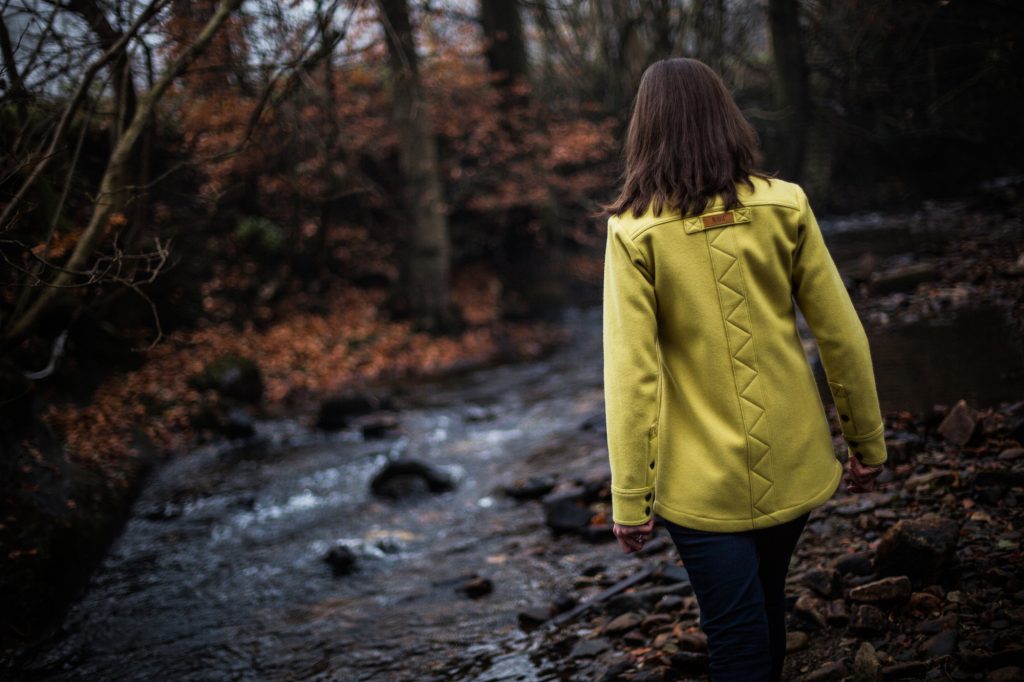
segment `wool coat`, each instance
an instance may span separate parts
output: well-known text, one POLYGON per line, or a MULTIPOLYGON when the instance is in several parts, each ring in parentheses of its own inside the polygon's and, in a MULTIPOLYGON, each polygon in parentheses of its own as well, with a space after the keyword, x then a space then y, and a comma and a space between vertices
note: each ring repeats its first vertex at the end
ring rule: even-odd
POLYGON ((887 461, 884 432, 867 336, 802 188, 793 182, 752 177, 753 191, 744 182, 736 185, 741 206, 727 211, 720 195, 698 215, 648 211, 637 219, 628 211, 608 218, 603 285, 603 375, 613 521, 625 525, 643 525, 655 514, 680 525, 708 531, 740 531, 782 524, 826 502, 835 492, 843 474, 821 397, 797 329, 797 305, 817 341, 819 355, 836 408, 845 446, 867 466, 887 461))

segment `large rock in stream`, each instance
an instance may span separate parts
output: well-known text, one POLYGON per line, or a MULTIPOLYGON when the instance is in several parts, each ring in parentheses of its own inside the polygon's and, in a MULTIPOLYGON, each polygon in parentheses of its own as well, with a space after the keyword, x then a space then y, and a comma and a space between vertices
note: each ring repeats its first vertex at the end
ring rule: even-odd
POLYGON ((407 459, 389 461, 371 480, 371 490, 376 495, 394 500, 397 500, 427 493, 438 493, 454 489, 455 483, 448 474, 429 464, 417 460, 407 459))

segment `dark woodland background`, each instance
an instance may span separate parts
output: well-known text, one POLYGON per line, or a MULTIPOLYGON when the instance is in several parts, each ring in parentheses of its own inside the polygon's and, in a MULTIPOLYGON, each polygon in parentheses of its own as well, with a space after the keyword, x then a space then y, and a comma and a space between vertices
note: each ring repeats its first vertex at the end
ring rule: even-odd
MULTIPOLYGON (((1024 5, 1014 0, 528 0, 508 1, 3 0, 0 27, 0 499, 6 654, 47 631, 106 549, 152 463, 207 443, 252 433, 252 420, 322 410, 325 398, 512 361, 539 359, 566 340, 560 317, 565 308, 599 303, 605 224, 592 214, 613 196, 621 168, 621 143, 639 77, 653 60, 681 56, 700 58, 720 73, 761 138, 768 170, 804 185, 823 224, 872 223, 868 246, 907 242, 907 256, 878 277, 879 259, 858 241, 844 267, 866 320, 895 319, 898 312, 994 300, 1019 323, 1024 85, 1024 5), (885 228, 889 219, 971 234, 951 243, 885 228)), ((984 416, 974 410, 967 438, 979 438, 984 416)))

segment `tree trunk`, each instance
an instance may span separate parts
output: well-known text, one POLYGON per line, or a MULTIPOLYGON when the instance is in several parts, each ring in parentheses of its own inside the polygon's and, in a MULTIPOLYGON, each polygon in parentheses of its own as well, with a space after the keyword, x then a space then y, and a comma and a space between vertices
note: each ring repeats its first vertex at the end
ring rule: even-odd
POLYGON ((799 0, 769 0, 769 14, 777 82, 777 102, 779 107, 787 111, 785 118, 785 141, 781 157, 783 174, 788 179, 797 182, 802 180, 807 130, 811 120, 811 105, 805 56, 799 22, 799 0))
MULTIPOLYGON (((518 2, 507 0, 480 0, 480 20, 487 42, 486 54, 490 70, 496 77, 496 85, 504 91, 512 95, 510 91, 517 80, 525 82, 528 78, 528 64, 525 47, 522 24, 518 2)), ((514 97, 508 104, 516 104, 514 97)))
POLYGON ((409 215, 412 234, 402 269, 401 289, 415 328, 435 332, 449 331, 459 327, 459 317, 450 299, 450 271, 451 249, 447 218, 438 166, 437 142, 424 98, 418 70, 418 59, 406 0, 378 0, 389 49, 389 62, 392 69, 394 118, 399 130, 399 148, 400 164, 405 180, 405 209, 409 215))

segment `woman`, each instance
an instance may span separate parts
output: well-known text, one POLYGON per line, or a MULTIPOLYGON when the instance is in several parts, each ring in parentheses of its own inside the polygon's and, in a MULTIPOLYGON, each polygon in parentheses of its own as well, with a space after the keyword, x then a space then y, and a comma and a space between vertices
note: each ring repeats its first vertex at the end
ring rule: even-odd
POLYGON ((756 135, 716 73, 698 60, 679 58, 652 63, 641 79, 627 134, 623 186, 615 202, 603 207, 609 217, 604 276, 604 378, 614 532, 626 553, 640 549, 653 532, 655 518, 668 529, 693 585, 707 642, 712 680, 780 680, 785 652, 784 583, 793 549, 811 511, 833 496, 843 474, 819 392, 797 330, 794 298, 814 335, 847 446, 847 491, 870 491, 887 457, 868 340, 801 187, 755 170, 761 159, 756 135))

